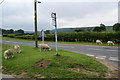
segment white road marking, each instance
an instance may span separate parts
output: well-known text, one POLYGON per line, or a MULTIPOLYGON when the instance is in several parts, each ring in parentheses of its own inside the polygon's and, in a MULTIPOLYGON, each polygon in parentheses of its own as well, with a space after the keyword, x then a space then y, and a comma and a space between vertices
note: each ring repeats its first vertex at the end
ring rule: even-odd
POLYGON ((7 41, 5 42, 9 42, 11 41, 7 41))
POLYGON ((109 51, 119 51, 117 50, 106 50, 109 51))
POLYGON ((57 46, 60 47, 64 47, 62 46, 57 46))
POLYGON ((90 48, 88 49, 95 50, 102 50, 102 49, 90 48))
POLYGON ((99 56, 95 58, 99 59, 105 59, 107 57, 105 56, 99 56))
POLYGON ((103 50, 101 49, 93 49, 96 50, 103 50))
MULTIPOLYGON (((94 48, 90 48, 88 49, 95 50, 102 50, 105 51, 102 49, 98 49, 94 48)), ((119 51, 117 50, 105 50, 108 51, 119 51)))
POLYGON ((94 50, 96 48, 90 48, 88 49, 93 49, 94 50))
POLYGON ((94 57, 96 55, 86 54, 88 56, 94 57))
POLYGON ((76 47, 72 47, 70 48, 74 48, 76 47))
MULTIPOLYGON (((67 46, 57 46, 59 47, 66 48, 71 48, 67 46)), ((74 48, 74 47, 70 47, 72 48, 74 48)))
POLYGON ((118 58, 119 57, 110 57, 109 60, 116 61, 120 61, 118 58))
POLYGON ((14 42, 12 43, 16 43, 18 42, 14 42))

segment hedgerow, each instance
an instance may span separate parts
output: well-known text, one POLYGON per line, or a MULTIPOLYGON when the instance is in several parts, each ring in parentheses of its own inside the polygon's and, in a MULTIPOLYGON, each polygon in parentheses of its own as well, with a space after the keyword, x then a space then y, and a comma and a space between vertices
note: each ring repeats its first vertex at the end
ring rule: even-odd
MULTIPOLYGON (((73 42, 94 42, 98 39, 102 41, 102 42, 113 41, 118 43, 119 41, 120 43, 120 36, 119 38, 120 32, 74 32, 72 33, 58 33, 57 35, 58 37, 58 41, 73 42)), ((29 39, 33 39, 31 40, 35 39, 35 35, 34 34, 32 35, 27 34, 23 35, 20 35, 16 34, 18 35, 12 34, 3 34, 3 36, 8 37, 14 38, 29 39)), ((48 41, 55 41, 55 34, 46 34, 45 40, 48 41)), ((38 40, 41 40, 41 36, 40 38, 38 33, 38 40)))

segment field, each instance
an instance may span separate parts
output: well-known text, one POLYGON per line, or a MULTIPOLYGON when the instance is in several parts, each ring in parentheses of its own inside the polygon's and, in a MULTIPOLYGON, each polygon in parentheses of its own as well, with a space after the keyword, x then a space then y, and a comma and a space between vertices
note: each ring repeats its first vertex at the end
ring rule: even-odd
MULTIPOLYGON (((107 74, 109 72, 107 67, 99 62, 93 58, 85 55, 71 52, 62 50, 59 50, 59 52, 60 56, 55 56, 56 53, 54 49, 51 50, 53 51, 45 51, 40 52, 39 49, 40 48, 36 48, 28 46, 21 46, 22 53, 15 53, 14 58, 10 57, 10 59, 6 60, 2 57, 3 69, 3 73, 6 74, 10 74, 14 76, 14 77, 21 78, 100 78, 107 77, 106 73, 107 74)), ((13 45, 2 44, 2 55, 4 51, 10 48, 12 49, 13 47, 13 45)))
MULTIPOLYGON (((95 43, 85 42, 58 42, 58 44, 69 44, 82 45, 90 45, 103 46, 112 46, 114 45, 109 45, 106 43, 101 44, 103 45, 99 45, 95 43)), ((24 39, 12 38, 6 37, 2 37, 3 40, 10 40, 15 41, 28 42, 34 42, 34 40, 24 39)), ((54 43, 56 42, 50 41, 45 41, 45 43, 54 43)), ((118 44, 116 44, 113 46, 118 47, 118 44)), ((43 41, 37 41, 41 43, 43 41)))

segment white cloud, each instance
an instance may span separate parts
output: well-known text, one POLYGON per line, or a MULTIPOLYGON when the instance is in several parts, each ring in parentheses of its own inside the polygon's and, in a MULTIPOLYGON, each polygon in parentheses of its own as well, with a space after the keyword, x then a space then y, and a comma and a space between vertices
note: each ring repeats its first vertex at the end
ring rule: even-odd
MULTIPOLYGON (((92 2, 88 3, 90 2, 81 3, 83 2, 77 3, 72 2, 70 3, 62 3, 48 2, 44 2, 38 5, 38 30, 45 29, 51 29, 55 28, 52 25, 51 17, 50 15, 52 11, 56 12, 57 14, 58 27, 60 28, 69 27, 79 27, 84 26, 82 27, 89 26, 95 26, 101 24, 99 23, 103 23, 106 25, 111 25, 115 23, 116 23, 117 19, 118 16, 116 15, 118 14, 117 9, 117 2, 115 3, 111 3, 101 2, 100 5, 97 1, 97 3, 92 2)), ((33 19, 34 14, 33 12, 34 12, 33 0, 6 0, 2 6, 3 6, 3 24, 4 28, 11 28, 16 29, 21 28, 25 30, 31 31, 34 30, 34 17, 33 19)))
POLYGON ((96 11, 92 12, 92 13, 88 11, 88 14, 84 13, 86 14, 84 18, 78 17, 79 18, 75 18, 69 17, 71 18, 65 18, 63 17, 58 20, 59 24, 60 29, 61 28, 68 27, 84 27, 88 26, 86 27, 95 26, 100 26, 98 25, 102 23, 106 25, 110 25, 110 26, 116 23, 117 23, 118 19, 118 11, 117 7, 112 9, 111 8, 107 10, 100 10, 100 8, 98 12, 96 11))

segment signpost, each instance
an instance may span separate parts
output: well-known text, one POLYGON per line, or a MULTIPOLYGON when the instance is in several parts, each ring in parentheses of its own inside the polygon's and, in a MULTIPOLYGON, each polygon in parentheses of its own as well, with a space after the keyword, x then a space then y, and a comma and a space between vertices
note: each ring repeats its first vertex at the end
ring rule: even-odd
POLYGON ((46 33, 45 35, 44 30, 42 30, 39 36, 40 37, 42 37, 42 42, 44 45, 44 37, 46 37, 46 33))
POLYGON ((52 11, 51 18, 52 16, 53 26, 55 26, 55 34, 56 46, 56 54, 58 57, 58 49, 57 45, 58 47, 57 40, 57 24, 56 17, 56 13, 53 13, 52 11))
POLYGON ((44 31, 42 29, 42 42, 44 45, 44 31))

